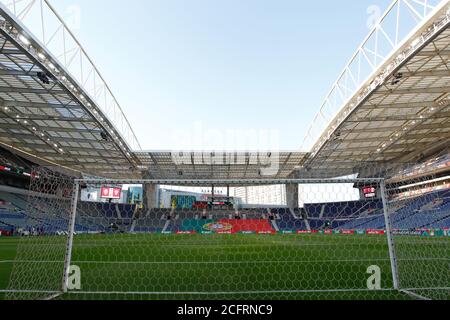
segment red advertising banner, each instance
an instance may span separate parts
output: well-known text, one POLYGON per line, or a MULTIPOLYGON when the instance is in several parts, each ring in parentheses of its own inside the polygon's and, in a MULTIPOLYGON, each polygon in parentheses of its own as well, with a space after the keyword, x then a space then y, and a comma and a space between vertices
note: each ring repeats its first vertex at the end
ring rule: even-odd
POLYGON ((274 234, 278 233, 274 230, 270 231, 257 231, 257 234, 274 234))
POLYGON ((121 188, 102 187, 101 190, 101 198, 108 199, 120 199, 122 190, 121 188))
POLYGON ((297 230, 297 234, 317 234, 320 232, 317 230, 310 230, 312 231, 304 230, 297 230))
POLYGON ((341 230, 341 234, 346 235, 353 235, 355 234, 355 230, 341 230))
POLYGON ((13 236, 12 235, 12 232, 10 231, 0 230, 0 236, 9 237, 13 236))
POLYGON ((384 230, 380 230, 368 229, 366 232, 366 234, 371 235, 385 235, 385 231, 384 230))

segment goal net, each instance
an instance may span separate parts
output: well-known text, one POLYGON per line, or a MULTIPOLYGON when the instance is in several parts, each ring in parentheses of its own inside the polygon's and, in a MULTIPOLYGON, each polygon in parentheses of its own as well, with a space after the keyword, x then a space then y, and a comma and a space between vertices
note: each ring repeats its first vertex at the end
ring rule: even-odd
POLYGON ((399 288, 415 299, 429 299, 446 300, 450 299, 450 186, 445 179, 416 178, 413 182, 408 185, 395 181, 391 181, 387 193, 391 224, 393 241, 395 245, 395 258, 398 274, 399 288))
POLYGON ((6 299, 42 299, 51 298, 61 292, 62 286, 62 279, 67 245, 68 243, 69 221, 71 214, 71 207, 74 202, 74 181, 47 168, 36 167, 31 174, 29 195, 22 200, 26 203, 26 210, 22 213, 25 218, 18 222, 14 231, 15 235, 19 240, 15 249, 16 253, 10 276, 9 286, 6 295, 6 299))
POLYGON ((46 169, 38 169, 33 176, 30 190, 27 227, 22 232, 10 278, 7 299, 38 299, 49 298, 74 299, 356 299, 448 298, 449 273, 448 190, 404 195, 399 184, 379 179, 322 179, 274 181, 180 181, 178 187, 167 185, 162 181, 69 180, 46 169))

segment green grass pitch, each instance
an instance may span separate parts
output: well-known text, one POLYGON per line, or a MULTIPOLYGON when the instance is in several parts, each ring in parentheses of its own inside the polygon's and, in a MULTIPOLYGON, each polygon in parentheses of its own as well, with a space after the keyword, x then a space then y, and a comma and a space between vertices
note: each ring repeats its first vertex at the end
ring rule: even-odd
MULTIPOLYGON (((126 234, 122 235, 80 235, 75 237, 72 264, 81 268, 81 293, 74 292, 58 298, 63 299, 172 299, 179 300, 196 299, 409 299, 407 295, 392 290, 392 279, 386 236, 348 235, 197 235, 126 234), (373 265, 380 266, 382 278, 382 291, 367 291, 368 267, 373 265)), ((14 288, 25 289, 57 291, 60 287, 65 248, 65 237, 24 238, 0 238, 0 290, 7 290, 15 258, 15 272, 20 272, 20 278, 13 278, 14 288)), ((450 244, 448 237, 424 240, 434 251, 427 250, 427 255, 440 255, 450 244)), ((436 273, 435 263, 421 264, 421 269, 433 268, 436 273)), ((436 272, 447 272, 445 268, 436 272)), ((417 239, 410 243, 417 244, 417 239)), ((4 292, 0 298, 5 298, 4 292)))

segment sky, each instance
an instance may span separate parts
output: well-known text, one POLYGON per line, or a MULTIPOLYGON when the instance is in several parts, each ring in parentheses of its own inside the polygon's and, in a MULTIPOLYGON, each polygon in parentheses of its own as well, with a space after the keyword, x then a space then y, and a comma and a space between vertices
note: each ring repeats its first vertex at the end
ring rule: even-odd
POLYGON ((336 0, 319 1, 281 0, 61 0, 49 0, 67 22, 97 66, 126 114, 144 150, 259 150, 263 149, 300 150, 303 139, 331 86, 367 34, 372 21, 388 7, 390 0, 336 0))

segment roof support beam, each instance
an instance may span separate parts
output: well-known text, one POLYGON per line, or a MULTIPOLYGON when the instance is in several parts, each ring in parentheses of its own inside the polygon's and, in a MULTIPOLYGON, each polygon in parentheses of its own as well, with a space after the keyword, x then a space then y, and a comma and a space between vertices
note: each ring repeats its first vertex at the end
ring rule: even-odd
MULTIPOLYGON (((101 150, 90 148, 75 147, 67 146, 63 146, 59 145, 64 151, 64 157, 73 157, 79 160, 82 160, 82 158, 94 159, 111 160, 117 159, 118 160, 124 160, 124 158, 120 156, 122 154, 116 150, 106 150, 108 149, 101 150), (67 153, 71 151, 76 152, 86 153, 96 151, 99 155, 95 155, 77 154, 71 155, 67 153), (105 155, 101 155, 102 151, 105 155)), ((44 158, 51 157, 55 155, 60 155, 56 151, 47 144, 35 144, 22 139, 21 146, 22 148, 25 147, 32 149, 43 149, 47 150, 45 155, 41 154, 39 155, 44 158)), ((10 136, 0 135, 0 139, 5 143, 11 143, 10 136)), ((57 144, 59 144, 57 140, 52 141, 57 144)), ((16 137, 19 138, 24 139, 23 135, 20 137, 16 137)))
MULTIPOLYGON (((382 159, 385 161, 405 154, 404 152, 384 152, 386 153, 374 155, 372 154, 357 155, 351 156, 351 160, 354 163, 374 162, 379 161, 382 159), (372 157, 372 159, 368 160, 368 159, 372 157), (376 159, 381 158, 378 160, 376 159)), ((315 161, 318 161, 318 165, 321 165, 320 160, 325 161, 323 160, 332 161, 340 160, 342 161, 349 160, 350 156, 346 154, 342 154, 344 155, 334 156, 320 155, 315 158, 315 161)), ((333 166, 333 163, 330 163, 330 166, 333 166)))
MULTIPOLYGON (((407 135, 403 138, 405 138, 409 140, 418 140, 428 138, 440 138, 449 137, 450 139, 450 131, 445 131, 447 132, 437 132, 422 134, 415 134, 407 135)), ((380 142, 380 139, 385 139, 389 137, 382 137, 367 138, 345 139, 341 138, 334 140, 334 141, 338 143, 346 143, 351 144, 356 143, 354 144, 373 142, 380 142)))
POLYGON ((429 71, 424 71, 410 72, 406 72, 402 73, 403 77, 408 77, 406 78, 413 77, 450 77, 450 70, 431 70, 429 71))
POLYGON ((29 88, 9 87, 0 87, 0 93, 12 93, 33 94, 48 94, 61 95, 66 94, 66 92, 62 90, 57 90, 49 88, 50 89, 43 89, 29 88))
POLYGON ((0 69, 0 76, 23 76, 36 77, 38 72, 34 71, 35 72, 27 72, 20 70, 14 70, 0 69))
MULTIPOLYGON (((357 129, 353 129, 339 130, 340 135, 346 134, 355 133, 353 134, 375 133, 398 132, 401 128, 397 126, 395 127, 385 127, 371 128, 357 129)), ((422 124, 417 126, 414 130, 425 130, 442 129, 442 125, 441 123, 438 123, 434 124, 422 124)))
POLYGON ((403 103, 381 104, 376 104, 370 105, 366 104, 360 107, 358 110, 362 110, 381 109, 395 109, 399 108, 404 109, 421 108, 434 107, 432 106, 436 107, 440 106, 434 101, 429 101, 431 102, 422 101, 424 102, 407 103, 403 103))
POLYGON ((421 57, 433 57, 438 55, 445 56, 450 56, 450 50, 446 49, 447 50, 435 51, 425 51, 423 50, 417 53, 416 56, 421 57))
MULTIPOLYGON (((390 116, 368 118, 348 119, 347 122, 352 123, 359 123, 368 122, 370 123, 375 122, 398 121, 422 121, 425 119, 425 115, 422 119, 420 115, 404 115, 396 116, 398 115, 394 115, 390 116)), ((449 118, 450 120, 450 112, 441 112, 435 114, 431 116, 426 116, 426 119, 442 119, 449 118)))
POLYGON ((52 116, 40 115, 32 115, 22 114, 17 116, 11 117, 11 119, 18 120, 39 121, 55 121, 70 122, 89 123, 94 124, 97 122, 93 119, 85 118, 77 118, 52 116))
MULTIPOLYGON (((101 130, 96 128, 90 129, 69 128, 59 127, 48 127, 46 126, 44 131, 47 132, 56 132, 77 133, 89 133, 93 134, 98 135, 100 134, 101 130)), ((4 123, 0 123, 0 128, 7 129, 19 129, 22 127, 17 124, 12 124, 8 123, 8 124, 4 123)), ((1 117, 0 120, 2 119, 1 117)))
POLYGON ((426 88, 421 88, 401 89, 397 89, 381 90, 374 93, 376 95, 387 95, 394 94, 392 95, 413 94, 444 94, 448 92, 450 92, 450 87, 428 87, 426 88))
MULTIPOLYGON (((75 138, 59 137, 52 136, 51 138, 57 143, 59 142, 74 143, 93 143, 98 144, 96 143, 104 144, 104 147, 110 150, 114 148, 112 143, 107 143, 106 145, 104 141, 88 139, 79 139, 75 138)), ((14 138, 25 139, 33 139, 40 138, 31 133, 24 134, 10 133, 6 133, 0 132, 0 137, 6 138, 10 138, 13 136, 14 138)))
POLYGON ((42 108, 42 109, 46 108, 51 109, 61 108, 72 109, 76 109, 80 111, 84 111, 83 107, 78 104, 73 104, 73 101, 71 102, 72 104, 61 104, 39 103, 29 102, 11 101, 4 101, 0 104, 3 106, 12 108, 13 107, 37 108, 42 108))
MULTIPOLYGON (((377 153, 377 149, 380 147, 378 143, 377 145, 358 147, 345 147, 342 149, 332 149, 328 151, 335 152, 349 153, 354 152, 365 152, 369 151, 374 154, 377 153)), ((382 152, 384 153, 389 152, 389 148, 419 148, 423 146, 429 146, 430 142, 414 143, 414 144, 402 142, 397 142, 384 151, 382 152)))
POLYGON ((87 168, 88 167, 94 165, 96 166, 101 164, 108 165, 110 170, 113 170, 114 166, 127 166, 128 170, 132 165, 127 161, 122 158, 109 158, 107 159, 103 157, 93 156, 80 156, 76 155, 78 156, 67 157, 63 160, 54 160, 54 161, 66 166, 79 166, 87 168), (76 157, 76 159, 73 158, 76 157))

